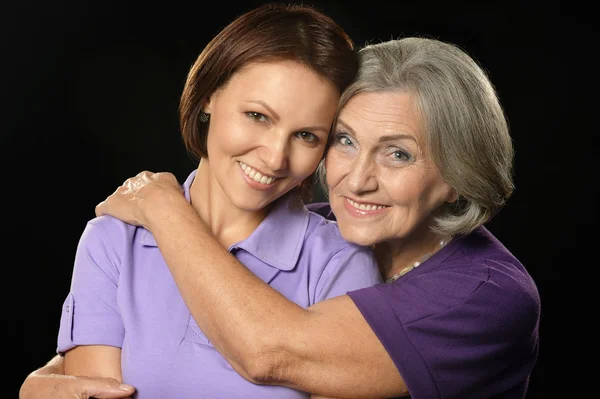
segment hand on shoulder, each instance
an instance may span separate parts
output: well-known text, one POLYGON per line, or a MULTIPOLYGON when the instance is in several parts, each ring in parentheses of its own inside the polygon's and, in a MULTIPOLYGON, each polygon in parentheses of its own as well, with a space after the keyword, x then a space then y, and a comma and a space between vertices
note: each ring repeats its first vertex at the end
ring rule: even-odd
POLYGON ((164 204, 178 203, 177 201, 185 200, 182 188, 177 179, 172 173, 165 172, 155 173, 147 171, 143 171, 135 176, 128 179, 103 201, 98 204, 95 209, 96 216, 109 215, 133 225, 147 227, 149 223, 149 218, 162 210, 171 209, 164 204))

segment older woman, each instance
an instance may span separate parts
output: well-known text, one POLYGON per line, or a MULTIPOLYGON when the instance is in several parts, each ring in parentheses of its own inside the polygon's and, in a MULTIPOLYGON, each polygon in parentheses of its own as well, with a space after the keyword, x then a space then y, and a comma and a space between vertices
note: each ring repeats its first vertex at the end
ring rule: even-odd
MULTIPOLYGON (((144 226, 152 232, 185 301, 200 328, 233 367, 247 380, 259 384, 281 385, 332 397, 390 397, 410 394, 414 398, 524 398, 529 377, 537 358, 540 303, 537 288, 525 268, 484 226, 501 208, 513 190, 511 175, 513 150, 504 114, 491 83, 476 62, 454 45, 423 38, 406 38, 367 46, 360 51, 360 67, 357 79, 343 94, 324 171, 333 215, 345 240, 374 248, 385 282, 323 301, 305 309, 289 301, 251 273, 221 247, 183 196, 176 179, 171 174, 142 172, 96 207, 97 215, 108 214, 132 224, 144 226)), ((326 214, 330 211, 318 203, 312 208, 326 214)))

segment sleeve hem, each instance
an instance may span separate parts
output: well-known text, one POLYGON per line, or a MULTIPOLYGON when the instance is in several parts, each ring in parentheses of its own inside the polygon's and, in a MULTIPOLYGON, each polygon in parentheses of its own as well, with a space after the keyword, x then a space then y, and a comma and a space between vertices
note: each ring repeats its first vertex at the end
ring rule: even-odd
POLYGON ((347 292, 392 359, 405 383, 412 398, 417 399, 425 398, 430 399, 441 398, 436 382, 425 361, 406 333, 403 325, 396 315, 394 310, 378 287, 374 286, 360 290, 347 292))
POLYGON ((84 345, 106 345, 121 348, 123 344, 124 332, 123 328, 118 327, 114 328, 115 325, 120 325, 122 322, 120 318, 112 316, 102 315, 84 316, 78 315, 73 322, 72 339, 66 339, 63 335, 63 339, 59 339, 56 351, 58 354, 62 355, 67 351, 77 346, 84 345))

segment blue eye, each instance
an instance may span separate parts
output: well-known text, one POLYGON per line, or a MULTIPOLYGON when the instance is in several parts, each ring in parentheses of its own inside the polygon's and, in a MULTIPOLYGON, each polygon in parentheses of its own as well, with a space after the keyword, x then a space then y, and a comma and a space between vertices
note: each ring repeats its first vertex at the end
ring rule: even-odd
POLYGON ((296 138, 297 137, 303 141, 310 143, 314 143, 318 142, 318 137, 315 135, 309 132, 299 132, 297 133, 296 134, 296 138))
POLYGON ((336 138, 337 143, 343 146, 352 146, 353 144, 352 140, 346 135, 344 134, 338 134, 337 133, 336 138))
POLYGON ((251 119, 258 122, 268 122, 268 118, 264 115, 260 113, 256 112, 246 112, 246 115, 251 119))

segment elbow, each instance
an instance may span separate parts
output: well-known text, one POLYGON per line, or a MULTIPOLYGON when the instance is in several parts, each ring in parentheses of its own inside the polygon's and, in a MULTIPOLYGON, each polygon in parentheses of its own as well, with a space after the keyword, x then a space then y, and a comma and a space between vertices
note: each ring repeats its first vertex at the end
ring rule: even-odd
POLYGON ((281 385, 289 382, 289 374, 288 370, 291 370, 292 358, 288 353, 280 348, 274 348, 270 346, 262 346, 248 352, 248 356, 244 356, 241 366, 243 370, 243 376, 249 381, 255 384, 264 385, 281 385))

